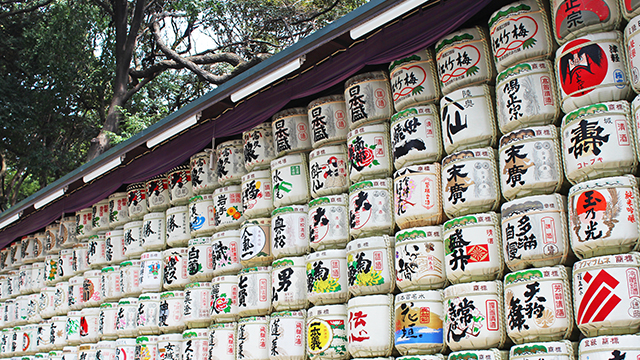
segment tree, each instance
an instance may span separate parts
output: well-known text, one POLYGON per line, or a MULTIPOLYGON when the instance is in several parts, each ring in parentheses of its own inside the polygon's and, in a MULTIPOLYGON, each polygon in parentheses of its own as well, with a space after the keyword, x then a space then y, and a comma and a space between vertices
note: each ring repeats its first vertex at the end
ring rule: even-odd
POLYGON ((113 92, 101 131, 92 141, 86 158, 91 159, 106 151, 110 144, 110 133, 117 133, 122 117, 121 110, 131 97, 165 71, 185 69, 196 75, 200 80, 213 85, 219 85, 263 60, 275 52, 295 42, 359 5, 362 1, 355 0, 275 1, 235 0, 225 1, 203 0, 198 1, 182 0, 178 1, 148 0, 93 0, 111 18, 115 34, 115 75, 112 88, 113 92), (199 52, 193 51, 195 44, 194 35, 208 32, 216 47, 199 52))

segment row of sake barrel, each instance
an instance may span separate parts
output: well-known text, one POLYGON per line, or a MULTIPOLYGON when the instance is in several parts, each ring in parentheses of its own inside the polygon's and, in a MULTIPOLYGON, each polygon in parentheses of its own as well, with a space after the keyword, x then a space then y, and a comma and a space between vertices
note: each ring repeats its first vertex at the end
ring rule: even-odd
MULTIPOLYGON (((307 354, 299 340, 304 341, 304 335, 298 333, 294 326, 300 323, 300 319, 278 316, 270 319, 249 319, 240 323, 222 327, 213 326, 208 329, 198 329, 168 335, 130 338, 66 347, 62 349, 33 355, 8 357, 11 352, 3 352, 2 360, 125 360, 129 359, 142 360, 155 360, 159 359, 174 360, 303 360, 307 357, 311 359, 343 359, 337 355, 328 356, 309 349, 311 345, 310 335, 307 333, 307 354), (287 343, 281 339, 283 334, 294 336, 294 343, 287 343), (274 327, 279 333, 272 334, 274 327)), ((471 359, 496 360, 528 360, 532 359, 551 360, 575 360, 577 354, 580 360, 595 359, 633 359, 640 353, 640 335, 622 335, 620 336, 605 336, 584 339, 577 344, 568 341, 544 342, 512 346, 508 352, 495 349, 452 352, 446 357, 442 354, 395 357, 380 357, 379 360, 467 360, 471 359)), ((307 331, 311 330, 308 323, 324 325, 324 321, 314 317, 307 320, 307 331)))
MULTIPOLYGON (((635 333, 640 329, 639 280, 640 254, 631 253, 622 255, 601 257, 577 262, 573 269, 573 303, 567 269, 561 266, 521 270, 505 276, 504 289, 501 281, 480 282, 452 285, 443 290, 409 292, 396 295, 379 295, 357 296, 350 299, 347 304, 317 306, 309 309, 309 317, 319 317, 318 321, 307 322, 308 349, 329 353, 329 358, 344 358, 335 353, 339 348, 353 356, 373 357, 392 355, 393 345, 403 355, 443 352, 446 346, 453 351, 504 347, 510 338, 516 344, 537 341, 556 341, 574 337, 575 324, 586 337, 635 333), (337 324, 345 325, 348 320, 349 325, 338 329, 337 324), (336 337, 338 330, 343 331, 342 336, 336 337)), ((37 325, 3 330, 2 334, 15 339, 14 333, 28 330, 37 333, 39 326, 64 326, 67 330, 66 340, 62 340, 62 347, 66 342, 97 341, 100 337, 97 330, 100 310, 93 308, 71 313, 64 317, 54 317, 51 321, 37 325), (78 340, 67 329, 73 329, 80 333, 78 340)), ((130 305, 137 299, 125 299, 120 302, 117 311, 103 317, 103 330, 108 318, 114 318, 116 332, 108 337, 158 333, 151 327, 134 327, 122 332, 119 327, 129 314, 134 318, 163 313, 156 298, 155 308, 149 311, 143 306, 130 305)), ((270 318, 293 317, 302 322, 299 335, 303 336, 305 310, 272 313, 270 318)), ((240 318, 240 323, 256 320, 266 322, 269 317, 240 318)), ((209 321, 193 322, 196 327, 207 325, 209 321)), ((304 338, 301 338, 301 351, 304 356, 304 338)), ((143 294, 137 302, 142 303, 146 299, 143 294)))

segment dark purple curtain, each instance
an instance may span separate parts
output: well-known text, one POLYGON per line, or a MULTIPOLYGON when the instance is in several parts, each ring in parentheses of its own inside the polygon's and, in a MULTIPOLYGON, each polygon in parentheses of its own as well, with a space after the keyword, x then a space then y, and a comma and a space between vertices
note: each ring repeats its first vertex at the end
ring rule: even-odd
POLYGON ((381 30, 365 40, 342 52, 303 74, 248 99, 244 103, 215 120, 202 124, 170 142, 132 160, 93 182, 74 191, 39 211, 23 216, 20 221, 9 226, 0 232, 0 248, 5 246, 13 240, 36 231, 59 218, 65 213, 71 213, 90 206, 111 194, 124 184, 143 181, 152 176, 165 172, 189 159, 189 157, 210 144, 212 135, 217 138, 235 135, 251 128, 267 120, 292 100, 309 97, 344 81, 367 65, 387 64, 395 60, 409 55, 434 44, 439 38, 453 31, 488 4, 491 0, 458 0, 443 2, 417 14, 381 30))

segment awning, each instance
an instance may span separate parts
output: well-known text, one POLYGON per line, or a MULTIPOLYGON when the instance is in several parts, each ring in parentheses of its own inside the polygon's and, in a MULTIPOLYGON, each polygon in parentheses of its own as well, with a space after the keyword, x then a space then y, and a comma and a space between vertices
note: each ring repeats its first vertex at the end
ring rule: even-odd
MULTIPOLYGON (((335 86, 339 87, 348 78, 368 66, 385 66, 394 60, 407 56, 434 44, 439 38, 455 30, 486 6, 492 0, 422 1, 410 0, 397 2, 380 0, 374 0, 226 83, 126 141, 118 145, 14 206, 0 215, 0 248, 25 235, 38 231, 65 214, 70 215, 103 199, 126 184, 144 181, 183 163, 212 142, 212 138, 223 138, 239 134, 269 119, 274 114, 287 106, 305 106, 322 92, 335 86), (378 29, 356 40, 352 39, 349 31, 399 4, 412 2, 422 3, 418 7, 378 29), (256 93, 235 103, 230 96, 263 76, 278 70, 285 64, 305 59, 300 68, 256 93)), ((485 22, 490 14, 486 8, 483 12, 485 22)), ((504 2, 493 3, 492 10, 504 2)))

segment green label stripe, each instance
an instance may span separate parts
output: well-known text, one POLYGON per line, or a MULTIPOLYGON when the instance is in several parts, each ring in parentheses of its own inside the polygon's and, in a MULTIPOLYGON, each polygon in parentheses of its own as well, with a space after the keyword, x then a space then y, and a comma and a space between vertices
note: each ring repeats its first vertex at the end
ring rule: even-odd
POLYGON ((531 7, 525 4, 521 4, 517 6, 514 6, 510 7, 504 11, 500 11, 489 21, 488 26, 490 28, 501 18, 509 15, 515 13, 525 10, 531 10, 531 7))
POLYGON ((473 35, 466 33, 458 35, 456 35, 449 39, 444 39, 441 43, 436 46, 435 51, 437 53, 439 53, 441 49, 447 46, 460 41, 467 40, 472 40, 474 39, 473 35))

